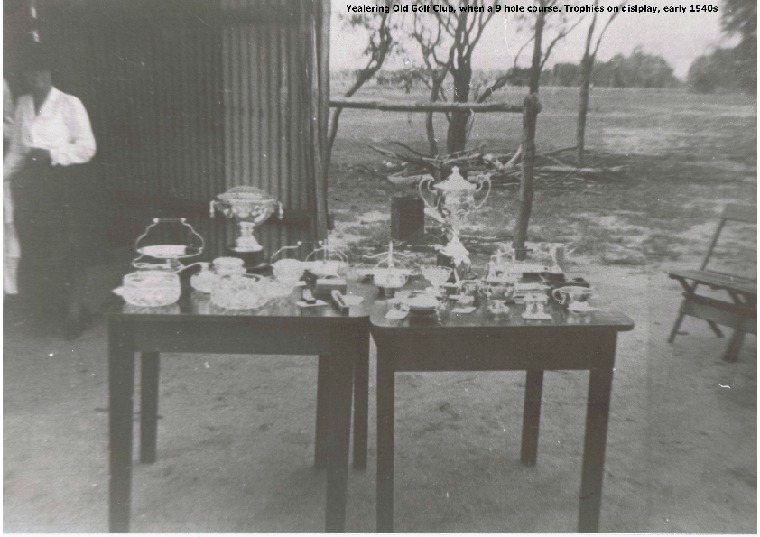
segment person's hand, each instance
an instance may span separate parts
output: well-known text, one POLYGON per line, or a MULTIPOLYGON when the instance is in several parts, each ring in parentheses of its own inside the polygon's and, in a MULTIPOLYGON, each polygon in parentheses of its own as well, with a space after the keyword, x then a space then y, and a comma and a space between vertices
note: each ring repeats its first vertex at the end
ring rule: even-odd
POLYGON ((38 148, 32 148, 26 155, 27 159, 33 162, 43 164, 51 164, 51 155, 49 150, 38 148))

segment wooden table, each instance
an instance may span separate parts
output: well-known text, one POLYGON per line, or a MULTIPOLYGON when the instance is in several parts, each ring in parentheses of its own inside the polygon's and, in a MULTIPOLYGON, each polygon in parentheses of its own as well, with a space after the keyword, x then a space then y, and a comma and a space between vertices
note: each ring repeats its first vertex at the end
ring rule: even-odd
POLYGON ((156 456, 160 353, 206 353, 280 355, 319 355, 315 455, 315 466, 327 466, 326 530, 330 532, 344 531, 347 487, 348 457, 352 386, 355 386, 354 437, 354 467, 366 467, 367 399, 369 333, 368 306, 376 290, 371 286, 354 286, 350 292, 367 296, 368 300, 344 314, 329 306, 306 309, 299 309, 292 298, 250 312, 225 312, 210 304, 207 296, 196 292, 185 293, 179 303, 162 308, 137 308, 127 305, 110 314, 108 321, 109 447, 109 531, 114 532, 129 532, 133 440, 134 352, 141 352, 140 462, 153 463, 156 456))
POLYGON ((392 532, 394 525, 394 382, 396 373, 413 372, 486 371, 526 370, 521 458, 524 465, 535 466, 537 456, 543 375, 545 370, 590 370, 579 511, 579 532, 594 532, 598 530, 609 407, 616 348, 617 332, 633 329, 634 323, 623 314, 599 310, 576 315, 560 308, 551 309, 552 320, 532 321, 522 319, 523 305, 513 305, 508 315, 495 317, 487 313, 484 304, 472 314, 410 315, 405 320, 388 320, 384 317, 389 305, 384 301, 376 301, 370 319, 371 333, 377 345, 377 532, 392 532))

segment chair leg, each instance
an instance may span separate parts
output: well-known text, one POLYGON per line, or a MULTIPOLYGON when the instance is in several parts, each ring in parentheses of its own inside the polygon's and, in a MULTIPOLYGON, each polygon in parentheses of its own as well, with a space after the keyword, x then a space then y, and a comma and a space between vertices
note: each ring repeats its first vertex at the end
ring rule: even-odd
POLYGON ((735 330, 730 340, 725 354, 724 355, 723 359, 728 362, 736 362, 738 358, 738 354, 743 344, 745 337, 745 332, 739 330, 735 330))
POLYGON ((673 343, 685 315, 681 310, 680 310, 675 322, 673 326, 669 337, 667 341, 669 343, 673 343))
POLYGON ((715 333, 718 338, 723 338, 724 336, 723 332, 720 329, 717 324, 713 321, 707 321, 709 326, 714 333, 715 333))

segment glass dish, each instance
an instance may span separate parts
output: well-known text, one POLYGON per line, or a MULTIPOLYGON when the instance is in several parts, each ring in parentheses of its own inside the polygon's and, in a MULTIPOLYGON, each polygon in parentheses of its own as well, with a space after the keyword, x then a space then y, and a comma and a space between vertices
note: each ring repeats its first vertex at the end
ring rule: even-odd
POLYGON ((296 259, 284 258, 277 261, 272 264, 273 275, 277 280, 290 285, 295 285, 300 281, 305 269, 304 263, 296 259))
POLYGON ((181 293, 181 288, 179 276, 173 272, 151 271, 138 271, 124 276, 123 285, 113 291, 122 297, 127 303, 134 306, 152 308, 170 305, 179 300, 181 293))
POLYGON ((374 270, 374 282, 377 287, 393 290, 402 288, 406 283, 410 275, 410 271, 400 268, 379 268, 374 270))
POLYGON ((221 308, 233 310, 246 310, 260 308, 273 299, 289 296, 292 291, 291 287, 280 282, 253 274, 222 275, 213 287, 210 298, 212 303, 221 308))

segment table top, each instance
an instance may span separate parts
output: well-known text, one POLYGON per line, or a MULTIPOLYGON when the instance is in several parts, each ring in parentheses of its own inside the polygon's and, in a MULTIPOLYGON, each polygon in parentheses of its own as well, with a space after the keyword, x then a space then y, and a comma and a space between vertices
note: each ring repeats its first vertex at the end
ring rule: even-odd
POLYGON ((456 307, 455 301, 449 301, 449 305, 441 311, 432 313, 410 313, 402 320, 387 319, 385 316, 391 306, 387 299, 377 299, 372 305, 370 316, 371 328, 374 334, 386 332, 436 334, 443 330, 447 332, 458 331, 472 332, 517 331, 527 330, 531 331, 560 330, 579 330, 610 329, 616 331, 628 331, 634 329, 634 323, 629 317, 602 304, 592 302, 593 311, 578 313, 569 311, 551 299, 544 310, 551 315, 551 320, 531 320, 523 318, 525 307, 521 304, 508 304, 509 313, 495 315, 487 311, 485 298, 479 298, 476 304, 476 310, 471 313, 457 313, 451 310, 456 307))
POLYGON ((349 307, 348 312, 342 312, 328 299, 326 305, 301 308, 296 303, 300 298, 300 289, 295 289, 290 296, 272 300, 260 308, 248 310, 227 310, 219 307, 212 303, 209 294, 201 293, 190 288, 184 291, 179 301, 171 305, 153 308, 136 306, 122 303, 111 310, 109 316, 134 320, 186 321, 193 319, 202 319, 222 321, 226 319, 257 318, 265 318, 270 320, 323 319, 329 322, 354 322, 367 319, 372 303, 377 292, 373 285, 351 283, 346 294, 360 296, 364 299, 360 305, 349 307))
POLYGON ((695 282, 707 285, 714 288, 731 290, 750 295, 756 295, 756 281, 741 276, 717 272, 694 270, 674 270, 667 273, 673 278, 693 280, 695 282))
MULTIPOLYGON (((582 313, 570 312, 552 301, 545 310, 551 314, 551 320, 528 320, 523 318, 524 305, 510 304, 508 314, 493 315, 486 310, 485 300, 480 298, 477 310, 471 313, 461 314, 450 311, 455 304, 451 302, 450 307, 439 313, 427 314, 409 313, 404 320, 391 320, 384 318, 390 303, 384 296, 379 296, 376 286, 365 283, 350 283, 346 294, 360 296, 364 299, 361 304, 349 308, 348 312, 342 312, 329 301, 327 305, 302 308, 296 304, 300 296, 300 290, 296 289, 290 296, 271 301, 260 308, 249 310, 226 310, 218 307, 210 301, 210 296, 188 288, 177 303, 167 306, 155 308, 146 308, 125 304, 114 307, 108 314, 114 317, 133 320, 153 320, 168 321, 244 319, 293 320, 304 319, 323 320, 331 323, 350 322, 369 319, 373 331, 434 332, 444 329, 448 332, 460 330, 473 331, 509 330, 584 329, 604 328, 619 331, 631 330, 634 326, 633 321, 622 313, 592 303, 598 310, 582 313)), ((409 288, 419 288, 419 282, 412 282, 409 288)))

